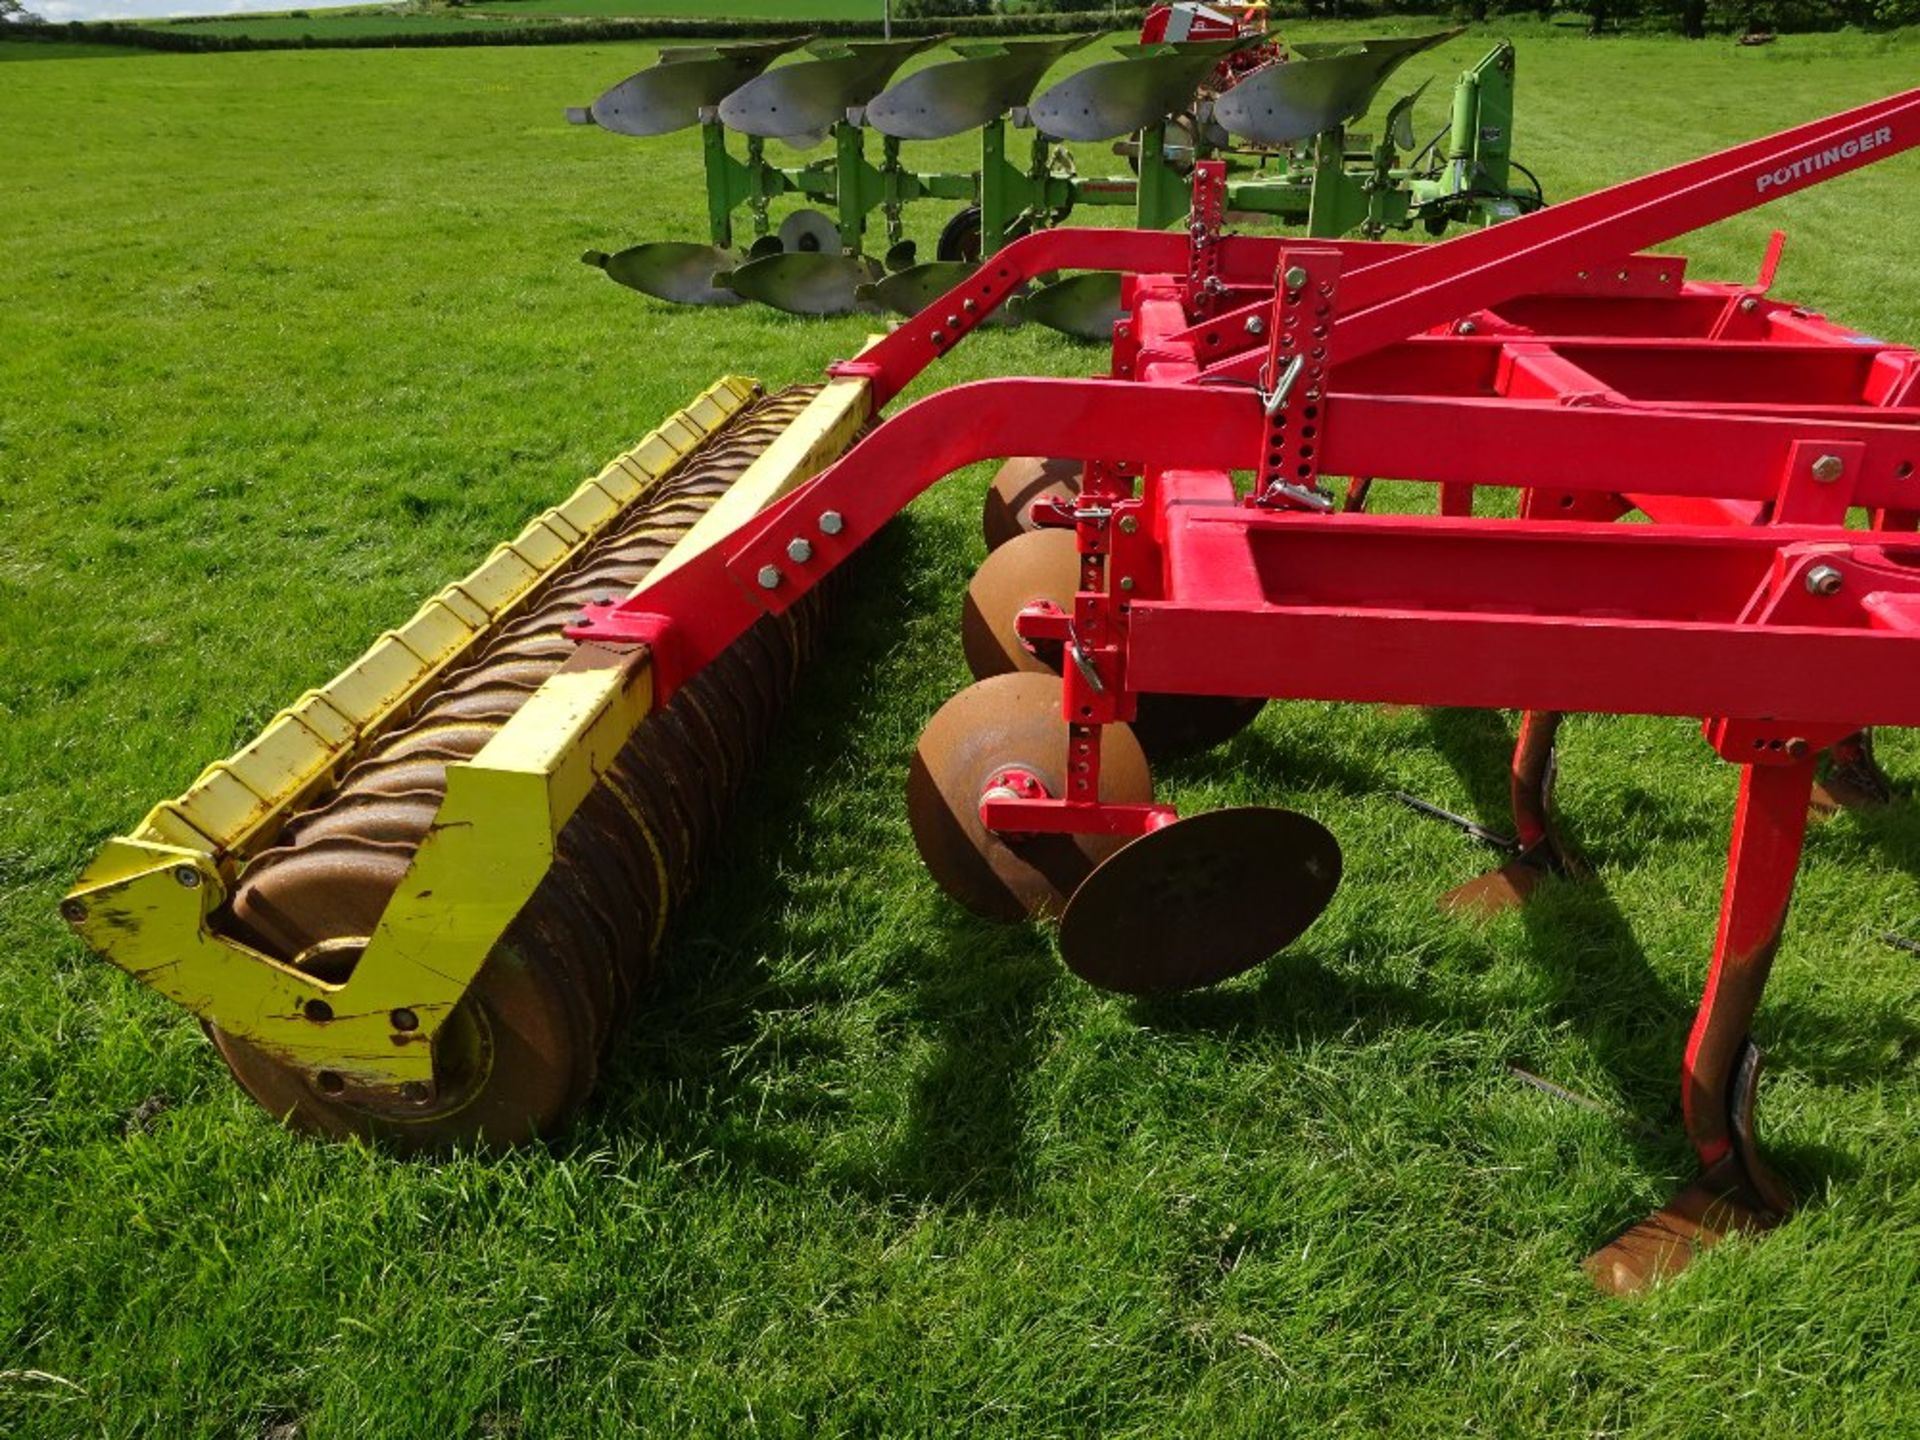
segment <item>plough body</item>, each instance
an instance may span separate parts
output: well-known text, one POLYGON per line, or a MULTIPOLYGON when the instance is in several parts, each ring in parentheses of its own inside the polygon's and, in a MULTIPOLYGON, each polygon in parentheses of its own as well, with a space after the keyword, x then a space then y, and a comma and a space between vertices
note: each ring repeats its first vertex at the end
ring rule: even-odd
MULTIPOLYGON (((1184 219, 1192 164, 1217 153, 1232 157, 1226 202, 1236 215, 1258 215, 1324 237, 1502 220, 1540 203, 1540 195, 1511 190, 1514 49, 1497 44, 1456 82, 1447 127, 1420 147, 1411 126, 1416 91, 1392 106, 1377 140, 1346 131, 1405 60, 1457 33, 1283 49, 1264 32, 1264 9, 1185 4, 1155 8, 1138 43, 1041 89, 1043 74, 1096 37, 953 43, 959 57, 926 67, 883 89, 901 64, 936 41, 824 42, 796 58, 797 41, 671 50, 569 117, 626 135, 651 136, 698 125, 703 139, 709 241, 658 242, 583 257, 621 283, 675 303, 733 304, 747 298, 802 314, 885 308, 912 315, 1015 237, 1062 224, 1078 206, 1131 206, 1137 228, 1162 229, 1184 219), (970 171, 917 171, 902 161, 902 144, 948 137, 978 131, 979 163, 970 171), (930 198, 960 202, 931 261, 920 258, 902 228, 905 207, 930 198), (1084 176, 1061 142, 1113 142, 1133 173, 1084 176), (769 140, 805 149, 831 140, 831 155, 784 167, 767 157, 769 140), (833 213, 801 209, 774 227, 771 207, 785 196, 822 203, 833 213), (867 225, 883 216, 887 245, 879 258, 864 254, 867 225), (736 245, 736 214, 747 211, 753 234, 743 253, 736 245), (868 131, 882 137, 878 164, 867 154, 868 131), (729 132, 745 136, 744 158, 729 148, 729 132)), ((1080 278, 1044 295, 1016 297, 996 312, 1002 323, 1023 316, 1105 341, 1118 294, 1080 278)))

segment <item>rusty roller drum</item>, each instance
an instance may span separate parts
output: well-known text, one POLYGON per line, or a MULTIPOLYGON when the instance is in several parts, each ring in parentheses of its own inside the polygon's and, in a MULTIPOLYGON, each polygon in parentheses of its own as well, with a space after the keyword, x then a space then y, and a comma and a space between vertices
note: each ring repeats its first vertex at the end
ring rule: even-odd
MULTIPOLYGON (((687 898, 702 850, 711 842, 813 645, 820 607, 810 603, 760 623, 640 727, 559 838, 558 862, 498 944, 438 1039, 442 1083, 434 1100, 377 1111, 346 1103, 246 1043, 208 1027, 234 1075, 261 1104, 298 1128, 332 1136, 359 1135, 405 1150, 511 1145, 553 1132, 592 1090, 609 1038, 654 972, 667 919, 687 898)), ((575 649, 562 632, 586 601, 631 591, 802 409, 816 391, 798 387, 757 403, 712 437, 613 531, 565 569, 467 665, 376 744, 321 801, 289 821, 278 843, 247 866, 232 898, 232 923, 251 943, 326 978, 340 979, 367 942, 440 806, 448 763, 471 759, 575 649)))

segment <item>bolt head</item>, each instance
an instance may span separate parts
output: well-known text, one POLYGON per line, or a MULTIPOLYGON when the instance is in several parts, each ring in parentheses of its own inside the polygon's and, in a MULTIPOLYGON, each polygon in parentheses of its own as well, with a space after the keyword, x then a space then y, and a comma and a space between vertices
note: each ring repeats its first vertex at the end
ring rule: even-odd
POLYGON ((1246 333, 1255 336, 1265 333, 1266 325, 1264 318, 1258 315, 1249 316, 1245 324, 1246 333))
POLYGON ((173 868, 172 874, 177 884, 186 889, 196 889, 202 884, 202 878, 198 869, 189 864, 180 864, 173 868))
POLYGON ((1823 454, 1814 460, 1810 468, 1814 478, 1823 483, 1830 483, 1838 479, 1844 471, 1844 462, 1839 456, 1832 454, 1823 454))
POLYGON ((390 1024, 396 1032, 413 1032, 419 1028, 419 1020, 416 1012, 409 1008, 401 1007, 390 1012, 390 1024))
POLYGON ((840 513, 832 510, 822 512, 818 520, 818 527, 821 533, 830 536, 838 535, 844 529, 844 519, 840 513))
POLYGON ((1131 592, 1135 587, 1135 580, 1130 575, 1119 579, 1119 589, 1123 592, 1131 592))
POLYGON ((1137 517, 1129 515, 1122 517, 1119 523, 1119 527, 1122 533, 1132 535, 1138 531, 1138 522, 1137 517))
POLYGON ((1751 313, 1758 308, 1758 299, 1753 296, 1745 296, 1738 302, 1738 309, 1744 313, 1751 313))
POLYGON ((811 543, 803 537, 794 537, 787 546, 787 553, 790 559, 797 564, 804 564, 810 560, 813 552, 811 543))
POLYGON ((949 328, 958 329, 960 322, 960 318, 958 314, 950 314, 946 319, 946 323, 949 328))
POLYGON ((1287 289, 1291 291, 1297 291, 1304 287, 1310 278, 1306 270, 1302 267, 1295 265, 1288 268, 1284 275, 1284 282, 1287 289))
POLYGON ((1805 574, 1805 586, 1809 593, 1821 597, 1831 596, 1839 592, 1843 585, 1843 577, 1841 571, 1830 565, 1820 564, 1812 567, 1805 574))
POLYGON ((939 345, 944 343, 945 338, 944 333, 940 330, 934 330, 931 335, 932 344, 939 345))
POLYGON ((1463 335, 1471 335, 1477 333, 1477 324, 1471 320, 1463 320, 1456 326, 1456 333, 1463 335))
POLYGON ((781 571, 775 566, 769 564, 761 568, 757 576, 757 581, 761 588, 768 590, 776 589, 780 585, 782 578, 781 571))

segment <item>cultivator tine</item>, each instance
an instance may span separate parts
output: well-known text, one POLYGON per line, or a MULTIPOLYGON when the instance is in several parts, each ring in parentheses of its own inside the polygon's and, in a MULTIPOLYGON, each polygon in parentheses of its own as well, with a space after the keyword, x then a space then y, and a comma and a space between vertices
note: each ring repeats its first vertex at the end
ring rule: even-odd
POLYGON ((731 271, 725 282, 737 295, 794 314, 822 316, 875 311, 878 307, 861 295, 877 279, 879 266, 864 256, 823 253, 787 252, 752 260, 731 271))
POLYGON ((1114 324, 1121 318, 1120 277, 1112 272, 1091 272, 1072 276, 1038 288, 1026 297, 1021 306, 1022 317, 1076 338, 1099 342, 1110 340, 1114 324))
POLYGON ((1509 840, 1444 810, 1407 796, 1401 798, 1423 812, 1461 826, 1470 836, 1511 854, 1500 866, 1444 894, 1438 903, 1443 911, 1490 917, 1524 905, 1547 875, 1578 877, 1585 870, 1561 841, 1553 814, 1552 795, 1557 773, 1556 740, 1562 717, 1554 712, 1527 712, 1522 716, 1509 773, 1509 797, 1516 835, 1509 840))
POLYGON ((1047 135, 1082 143, 1125 137, 1189 108, 1198 86, 1223 55, 1247 43, 1246 38, 1172 46, 1122 46, 1123 59, 1098 63, 1056 83, 1032 102, 1029 110, 1036 125, 1047 135))
POLYGON ((661 50, 657 63, 608 89, 589 106, 568 111, 570 121, 590 123, 623 135, 642 137, 666 134, 698 124, 701 110, 718 105, 722 99, 763 72, 775 60, 806 43, 807 36, 781 40, 698 47, 678 47, 661 50))
POLYGON ((820 132, 845 119, 847 110, 870 102, 908 57, 939 42, 943 36, 893 41, 851 42, 814 46, 815 57, 769 69, 719 101, 719 118, 728 128, 752 136, 782 138, 820 132))
POLYGON ((919 70, 873 99, 867 107, 866 122, 881 134, 904 140, 940 139, 982 127, 1011 109, 1026 104, 1044 73, 1061 57, 1097 38, 1098 31, 1059 39, 992 42, 953 46, 964 58, 919 70))
MULTIPOLYGON (((1220 96, 1214 107, 1214 117, 1230 134, 1260 147, 1289 145, 1337 127, 1363 115, 1386 80, 1407 59, 1460 33, 1453 30, 1405 40, 1367 42, 1357 51, 1340 46, 1340 53, 1314 54, 1291 63, 1263 67, 1220 96)), ((1296 52, 1307 54, 1312 47, 1295 47, 1296 52)))
POLYGON ((612 254, 592 250, 581 256, 584 262, 602 269, 616 282, 668 302, 687 305, 728 306, 743 303, 744 296, 715 282, 717 277, 731 271, 738 262, 735 254, 715 246, 688 242, 656 242, 632 247, 612 254))

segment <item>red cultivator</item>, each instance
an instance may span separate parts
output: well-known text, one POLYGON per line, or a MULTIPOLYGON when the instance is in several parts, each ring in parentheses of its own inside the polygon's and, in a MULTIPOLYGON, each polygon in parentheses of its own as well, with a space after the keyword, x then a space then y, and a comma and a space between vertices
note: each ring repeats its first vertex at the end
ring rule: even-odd
POLYGON ((1261 962, 1311 923, 1338 884, 1339 847, 1318 823, 1282 810, 1236 809, 1181 819, 1153 800, 1146 752, 1227 735, 1269 698, 1520 709, 1512 782, 1518 856, 1465 898, 1490 904, 1557 860, 1547 808, 1556 717, 1572 710, 1702 717, 1708 743, 1742 769, 1718 937, 1683 1068, 1684 1121, 1703 1173, 1674 1203, 1593 1257, 1601 1283, 1624 1288, 1673 1267, 1726 1229, 1769 1224, 1791 1201, 1755 1149, 1753 1015, 1782 933, 1821 755, 1857 787, 1873 778, 1863 727, 1920 724, 1920 546, 1897 538, 1920 514, 1920 357, 1766 296, 1771 267, 1753 287, 1686 281, 1683 261, 1643 249, 1920 142, 1919 90, 1437 245, 1224 236, 1220 167, 1199 165, 1188 233, 1057 229, 1014 242, 944 299, 829 374, 882 407, 1026 281, 1057 270, 1120 271, 1125 291, 1109 377, 1083 380, 1008 378, 957 386, 902 409, 821 474, 629 598, 587 606, 574 668, 652 665, 656 706, 769 613, 782 615, 926 486, 965 464, 1013 454, 1058 457, 1009 468, 989 508, 1007 535, 970 595, 969 657, 986 678, 942 709, 922 739, 910 787, 915 833, 934 876, 961 902, 992 916, 1058 913, 1066 962, 1094 982, 1128 992, 1202 985, 1261 962), (1372 476, 1436 484, 1437 516, 1363 513, 1372 476), (1480 486, 1518 491, 1518 518, 1474 517, 1480 486))

